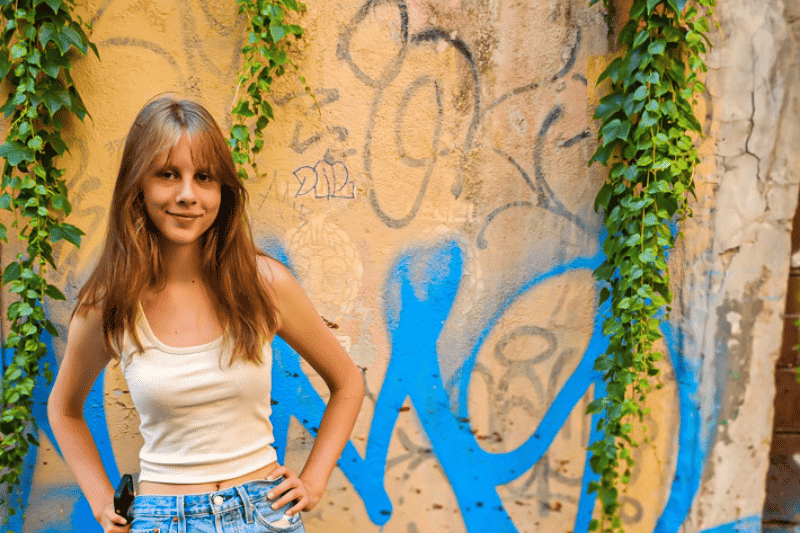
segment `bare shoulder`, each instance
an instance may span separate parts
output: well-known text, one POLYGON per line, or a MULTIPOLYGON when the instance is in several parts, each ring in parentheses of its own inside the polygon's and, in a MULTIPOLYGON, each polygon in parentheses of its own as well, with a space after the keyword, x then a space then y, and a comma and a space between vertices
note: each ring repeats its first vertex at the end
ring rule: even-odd
POLYGON ((257 258, 257 264, 261 278, 271 287, 279 294, 292 286, 296 281, 286 266, 280 262, 266 255, 259 255, 257 258))
POLYGON ((90 348, 92 352, 96 354, 102 359, 108 360, 111 356, 105 348, 103 328, 103 314, 101 308, 84 306, 78 309, 75 313, 70 323, 67 341, 67 348, 77 345, 90 348))
POLYGON ((80 306, 76 311, 73 316, 70 323, 70 329, 74 328, 91 333, 102 331, 103 317, 101 308, 97 306, 80 306))

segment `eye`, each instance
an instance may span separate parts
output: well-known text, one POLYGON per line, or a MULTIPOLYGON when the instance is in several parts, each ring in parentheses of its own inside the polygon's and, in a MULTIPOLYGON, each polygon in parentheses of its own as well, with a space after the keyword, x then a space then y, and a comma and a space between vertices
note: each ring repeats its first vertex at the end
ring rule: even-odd
POLYGON ((168 170, 164 170, 158 173, 159 176, 165 179, 172 179, 176 177, 176 173, 172 171, 168 170))
POLYGON ((195 177, 199 182, 203 183, 207 183, 213 181, 213 177, 210 174, 206 173, 199 173, 195 175, 195 177))

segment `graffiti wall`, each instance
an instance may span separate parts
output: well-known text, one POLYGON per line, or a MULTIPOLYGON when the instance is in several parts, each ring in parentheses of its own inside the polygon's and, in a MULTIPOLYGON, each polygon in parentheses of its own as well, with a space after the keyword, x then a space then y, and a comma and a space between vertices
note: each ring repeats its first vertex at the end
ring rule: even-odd
MULTIPOLYGON (((593 478, 586 450, 596 433, 584 409, 604 388, 592 362, 605 348, 592 270, 601 262, 603 224, 591 205, 603 179, 602 170, 585 165, 595 148, 596 78, 613 53, 605 10, 584 0, 345 0, 309 3, 298 62, 316 97, 310 97, 290 74, 272 95, 277 119, 270 127, 260 175, 247 182, 255 236, 262 249, 289 265, 362 373, 368 392, 354 432, 321 503, 304 517, 309 532, 480 533, 585 532, 596 508, 585 488, 593 478)), ((759 531, 771 425, 772 367, 780 342, 791 221, 797 201, 797 162, 787 146, 797 117, 782 112, 792 96, 783 58, 796 48, 778 0, 759 3, 723 2, 707 98, 698 105, 707 127, 694 221, 687 226, 685 243, 671 257, 679 303, 665 330, 662 388, 650 396, 649 444, 637 450, 639 469, 622 499, 625 531, 665 533, 759 531)), ((71 131, 67 178, 74 208, 70 221, 87 231, 80 251, 57 246, 54 281, 73 299, 101 247, 109 202, 124 135, 141 105, 158 93, 177 92, 205 104, 225 128, 229 127, 245 26, 232 0, 93 0, 80 5, 102 57, 82 59, 73 71, 92 117, 71 131)), ((11 525, 24 532, 100 531, 61 457, 44 414, 49 385, 41 381, 36 391, 42 446, 29 456, 21 491, 27 514, 11 517, 11 525)), ((273 384, 274 422, 279 459, 301 468, 324 408, 325 384, 288 346, 276 340, 273 384)), ((119 368, 112 363, 98 380, 87 403, 86 416, 112 481, 138 469, 139 421, 119 368)), ((52 366, 60 360, 72 303, 47 305, 61 337, 48 339, 52 366)), ((16 253, 13 242, 2 250, 6 258, 16 253)))

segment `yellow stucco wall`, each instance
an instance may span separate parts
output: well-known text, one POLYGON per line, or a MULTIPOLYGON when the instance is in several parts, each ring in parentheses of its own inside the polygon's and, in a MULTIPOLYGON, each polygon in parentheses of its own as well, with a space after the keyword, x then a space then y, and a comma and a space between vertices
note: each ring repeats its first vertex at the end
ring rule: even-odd
MULTIPOLYGON (((592 420, 583 414, 596 389, 590 363, 603 348, 592 271, 600 262, 601 221, 591 208, 603 171, 585 166, 596 144, 592 113, 598 98, 593 83, 608 58, 608 37, 602 7, 582 0, 311 1, 301 23, 308 32, 296 60, 316 95, 315 103, 291 75, 277 85, 273 99, 277 118, 267 129, 268 145, 259 163, 265 174, 247 182, 256 242, 289 264, 364 375, 368 393, 355 429, 348 464, 334 473, 323 501, 304 517, 309 532, 384 531, 388 533, 507 531, 584 531, 594 503, 582 493, 592 420)), ((69 221, 87 231, 80 251, 58 246, 55 282, 73 299, 102 243, 108 206, 125 133, 142 105, 160 92, 176 92, 205 104, 226 131, 230 126, 244 27, 233 1, 179 0, 95 0, 79 5, 102 57, 78 60, 73 74, 92 117, 70 131, 70 155, 64 160, 74 211, 69 221)), ((653 531, 659 518, 667 522, 659 531, 678 531, 698 489, 678 482, 683 469, 703 469, 694 418, 699 409, 685 403, 699 389, 696 375, 679 386, 674 368, 666 361, 662 389, 653 393, 648 424, 653 445, 637 451, 638 472, 622 500, 626 532, 653 531)), ((95 527, 45 429, 30 482, 24 531, 88 530, 95 527)), ((93 405, 93 432, 119 472, 138 469, 138 419, 118 368, 110 366, 93 405)), ((286 449, 286 463, 299 468, 312 442, 301 415, 314 409, 310 403, 292 414, 286 449)), ((53 340, 53 354, 60 357, 72 302, 47 306, 63 337, 53 340)), ((688 531, 700 531, 741 517, 728 515, 698 521, 688 531)), ((303 364, 311 380, 304 393, 324 395, 323 383, 303 364)), ((680 349, 674 330, 665 349, 680 349)))

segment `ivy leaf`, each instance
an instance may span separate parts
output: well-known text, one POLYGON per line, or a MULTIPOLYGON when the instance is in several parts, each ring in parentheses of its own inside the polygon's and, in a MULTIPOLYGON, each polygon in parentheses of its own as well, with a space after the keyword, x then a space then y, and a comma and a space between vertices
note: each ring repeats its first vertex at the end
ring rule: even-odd
POLYGON ((602 145, 598 148, 590 160, 588 164, 590 167, 593 162, 597 161, 604 165, 607 165, 609 159, 614 150, 615 146, 614 144, 609 144, 604 146, 602 145))
POLYGON ((651 213, 648 213, 643 220, 644 226, 648 227, 655 226, 659 224, 659 221, 655 214, 651 213))
POLYGON ((11 59, 13 60, 20 59, 27 54, 27 48, 24 42, 20 42, 11 47, 11 59))
POLYGON ((69 201, 65 195, 59 194, 52 197, 52 205, 55 210, 62 211, 67 217, 71 212, 71 205, 69 201))
MULTIPOLYGON (((53 40, 57 32, 56 26, 50 22, 45 22, 41 27, 39 31, 39 41, 44 49, 48 43, 53 40)), ((46 52, 47 55, 47 49, 46 52)))
POLYGON ((54 325, 48 320, 44 320, 44 327, 47 332, 50 333, 51 336, 56 337, 58 336, 58 332, 54 325))
POLYGON ((42 69, 50 78, 57 78, 61 70, 71 69, 71 64, 67 55, 62 55, 57 47, 49 47, 45 52, 45 60, 42 69))
POLYGON ((27 55, 26 61, 30 64, 35 65, 41 67, 41 54, 38 49, 34 48, 28 56, 27 55))
POLYGON ((652 248, 647 248, 639 254, 639 260, 643 263, 651 263, 655 261, 656 257, 655 253, 652 248))
POLYGON ((15 141, 8 141, 0 146, 0 158, 5 158, 9 165, 13 167, 17 166, 23 161, 29 161, 33 159, 33 152, 27 147, 15 141))
POLYGON ((666 45, 666 41, 663 39, 658 39, 655 41, 651 42, 648 48, 648 53, 654 56, 659 55, 664 53, 666 45))
POLYGON ((72 101, 66 89, 59 82, 53 84, 42 96, 42 100, 49 112, 52 117, 57 111, 63 107, 71 108, 72 101))
POLYGON ((678 111, 676 104, 672 100, 668 100, 660 106, 663 113, 672 118, 677 117, 678 111))
POLYGON ((60 290, 56 286, 48 284, 45 290, 45 294, 51 298, 51 299, 61 301, 66 300, 66 298, 60 290))
POLYGON ((0 196, 0 209, 8 210, 12 210, 13 197, 7 192, 0 196))
POLYGON ((598 192, 594 204, 594 208, 595 212, 598 212, 600 207, 607 209, 609 201, 611 197, 613 190, 613 185, 610 183, 605 183, 598 192))
POLYGON ((650 35, 648 29, 642 29, 636 36, 632 45, 632 48, 638 48, 642 44, 648 39, 650 35))
POLYGON ((16 262, 11 262, 5 269, 3 273, 2 280, 4 285, 19 278, 21 272, 21 268, 20 264, 16 262))
POLYGON ((59 10, 63 0, 45 0, 45 1, 50 8, 57 14, 59 10))
POLYGON ((613 60, 609 66, 599 75, 597 83, 598 85, 607 78, 610 78, 612 82, 617 83, 619 79, 620 71, 623 65, 623 60, 619 57, 613 60))
MULTIPOLYGON (((598 398, 593 401, 588 405, 586 410, 586 414, 598 414, 602 412, 606 407, 605 403, 604 398, 598 398)), ((605 370, 597 369, 603 371, 605 370)))
POLYGON ((607 263, 604 263, 594 271, 594 276, 598 281, 602 281, 607 280, 613 275, 616 269, 615 265, 607 263))
POLYGON ((5 225, 1 223, 0 224, 0 239, 4 241, 4 242, 8 242, 7 239, 7 229, 5 225))
POLYGON ((279 24, 274 25, 270 24, 270 33, 272 38, 274 42, 278 42, 285 37, 286 33, 284 26, 279 24))
POLYGON ((231 134, 233 138, 241 142, 245 142, 249 140, 249 132, 246 126, 242 125, 234 125, 231 130, 231 134))
POLYGON ((249 107, 249 102, 243 100, 231 111, 233 115, 234 114, 239 115, 245 117, 251 117, 256 115, 249 107))
POLYGON ((652 12, 655 7, 662 1, 660 0, 647 0, 647 11, 648 15, 652 12))
POLYGON ((638 126, 640 128, 649 128, 657 123, 659 118, 658 114, 646 110, 638 126))
POLYGON ((603 137, 603 146, 607 145, 616 139, 625 139, 629 134, 631 125, 629 121, 625 120, 625 121, 618 119, 614 119, 601 128, 601 133, 603 137))
MULTIPOLYGON (((284 25, 284 28, 287 33, 294 35, 297 37, 301 37, 303 35, 304 31, 299 25, 284 25)), ((301 79, 301 83, 305 83, 302 81, 301 79)))
POLYGON ((625 95, 620 93, 614 93, 601 99, 593 118, 597 119, 606 118, 621 110, 625 95))
POLYGON ((13 65, 9 59, 7 53, 2 53, 0 56, 0 78, 4 78, 7 76, 13 65))
POLYGON ((40 136, 36 135, 29 140, 27 144, 28 148, 32 150, 37 151, 41 150, 43 143, 42 139, 40 136))
POLYGON ((59 29, 53 38, 62 54, 62 55, 66 54, 72 46, 75 46, 81 53, 85 55, 87 51, 87 46, 83 41, 78 32, 69 26, 65 26, 59 29))
POLYGON ((611 293, 607 287, 603 287, 600 293, 598 305, 602 306, 608 299, 611 295, 611 293))
POLYGON ((59 156, 63 155, 67 150, 67 146, 60 136, 51 136, 48 140, 48 144, 54 149, 59 156))
POLYGON ((50 232, 51 239, 53 243, 57 242, 63 239, 79 247, 81 239, 81 235, 85 233, 73 225, 66 223, 61 223, 61 224, 53 227, 50 232))

